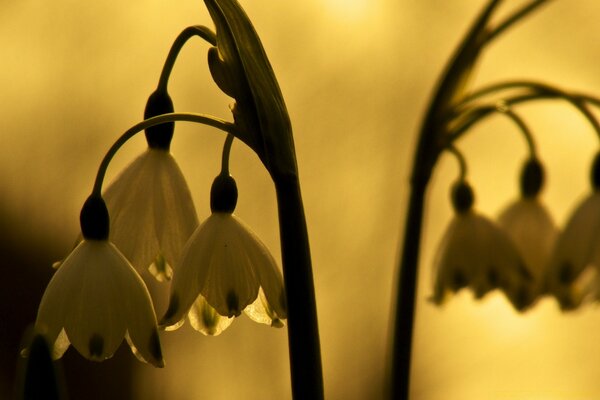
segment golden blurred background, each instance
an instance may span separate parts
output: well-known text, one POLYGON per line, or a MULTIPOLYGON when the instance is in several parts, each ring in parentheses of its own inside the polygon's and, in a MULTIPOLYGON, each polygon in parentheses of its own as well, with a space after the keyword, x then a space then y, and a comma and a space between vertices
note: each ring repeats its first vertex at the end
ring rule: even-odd
MULTIPOLYGON (((299 2, 267 0, 240 0, 261 37, 279 81, 293 123, 314 266, 326 396, 330 399, 383 399, 390 346, 390 316, 411 163, 418 127, 437 78, 465 31, 486 0, 306 0, 299 2)), ((187 25, 213 25, 201 0, 72 1, 3 0, 0 4, 0 220, 3 257, 0 287, 0 355, 4 370, 0 375, 0 398, 12 393, 18 341, 26 326, 35 319, 37 305, 52 273, 51 263, 67 254, 78 232, 78 213, 89 191, 102 156, 117 136, 141 119, 147 96, 153 91, 172 41, 187 25)), ((479 304, 464 292, 439 309, 427 302, 431 284, 430 269, 437 245, 452 214, 447 192, 457 173, 455 161, 443 156, 433 178, 427 201, 419 285, 411 400, 586 400, 600 398, 600 311, 594 306, 563 315, 553 300, 545 299, 524 315, 516 314, 501 295, 490 295, 479 304)), ((167 367, 161 371, 138 363, 123 346, 114 359, 98 364, 85 361, 71 348, 62 361, 72 398, 215 399, 290 399, 287 332, 256 325, 242 316, 220 337, 206 338, 186 326, 161 336, 167 367)), ((527 78, 556 83, 559 87, 600 94, 598 22, 600 2, 593 0, 555 0, 498 40, 483 56, 473 86, 511 78, 527 78)), ((547 101, 519 108, 534 132, 548 175, 544 199, 559 225, 589 189, 588 172, 599 138, 568 104, 547 101)), ((466 154, 478 210, 493 217, 518 194, 517 177, 527 148, 511 124, 494 116, 457 144, 466 154)), ((240 194, 236 214, 253 228, 279 259, 277 212, 273 186, 257 158, 239 143, 234 144, 231 166, 240 194)), ((218 172, 223 135, 208 128, 178 122, 172 150, 190 185, 200 219, 209 215, 208 196, 211 181, 218 172)), ((177 110, 207 113, 230 119, 229 100, 214 86, 206 64, 206 44, 195 38, 182 51, 171 78, 170 92, 177 110)), ((145 148, 141 134, 121 151, 109 168, 109 180, 145 148)), ((502 9, 503 16, 526 1, 509 0, 502 9)))

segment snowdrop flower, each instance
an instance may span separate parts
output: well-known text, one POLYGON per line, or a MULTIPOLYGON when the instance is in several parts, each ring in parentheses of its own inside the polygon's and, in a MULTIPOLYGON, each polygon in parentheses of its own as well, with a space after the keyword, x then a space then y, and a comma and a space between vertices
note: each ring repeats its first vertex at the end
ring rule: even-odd
POLYGON ((600 278, 598 273, 600 268, 600 152, 594 159, 591 173, 592 193, 580 203, 571 216, 556 241, 549 264, 546 285, 547 291, 556 297, 561 309, 568 310, 576 308, 585 300, 599 297, 600 278))
POLYGON ((598 270, 600 266, 600 192, 595 191, 578 206, 567 223, 564 229, 557 239, 556 245, 552 254, 546 283, 548 292, 554 295, 557 299, 561 308, 565 310, 576 308, 587 298, 598 295, 598 270))
POLYGON ((498 221, 499 225, 506 232, 517 248, 529 272, 540 290, 543 282, 547 265, 558 231, 552 218, 540 200, 538 195, 543 185, 543 171, 541 163, 537 159, 533 158, 526 162, 521 178, 521 197, 506 208, 500 215, 498 221))
POLYGON ((435 261, 435 277, 432 301, 437 304, 441 304, 450 292, 455 292, 467 287, 473 291, 476 298, 481 298, 494 289, 501 289, 517 310, 523 310, 532 304, 535 298, 532 288, 530 275, 524 266, 516 249, 505 233, 490 220, 474 212, 472 208, 473 198, 472 190, 466 182, 460 181, 453 189, 453 203, 456 213, 444 236, 435 261))
POLYGON ((84 239, 71 253, 56 271, 49 284, 41 300, 35 325, 38 330, 45 333, 46 338, 51 345, 54 358, 60 358, 71 343, 86 358, 97 361, 101 361, 112 356, 125 337, 133 352, 140 359, 160 368, 164 365, 158 333, 156 318, 149 294, 141 278, 126 259, 112 243, 108 241, 109 219, 106 207, 101 197, 92 195, 86 202, 81 212, 81 226, 84 239))
POLYGON ((211 191, 211 204, 212 214, 196 230, 184 248, 181 261, 171 285, 171 293, 169 307, 160 324, 168 329, 175 329, 182 324, 186 313, 193 327, 203 333, 209 335, 217 335, 230 325, 234 317, 239 316, 243 310, 254 321, 277 327, 284 326, 282 321, 287 316, 284 290, 281 274, 272 255, 256 235, 233 214, 237 199, 237 190, 234 179, 228 175, 219 175, 214 181, 211 191))
MULTIPOLYGON (((159 281, 171 280, 172 274, 172 267, 178 259, 185 244, 198 224, 198 220, 191 195, 182 173, 169 151, 175 123, 165 123, 146 129, 145 134, 149 148, 128 166, 124 170, 109 187, 104 194, 111 218, 111 240, 131 262, 138 271, 142 272, 149 268, 153 276, 159 281)), ((173 104, 166 90, 157 89, 148 99, 144 115, 147 118, 174 111, 173 104)))

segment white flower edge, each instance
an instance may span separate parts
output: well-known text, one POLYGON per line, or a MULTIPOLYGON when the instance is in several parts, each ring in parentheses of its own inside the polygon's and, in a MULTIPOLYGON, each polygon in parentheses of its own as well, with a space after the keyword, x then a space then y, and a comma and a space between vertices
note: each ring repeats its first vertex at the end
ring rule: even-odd
POLYGON ((133 353, 143 361, 148 362, 158 367, 164 366, 158 333, 156 319, 149 293, 142 280, 127 260, 111 242, 100 240, 83 240, 65 260, 52 278, 41 300, 35 325, 43 333, 52 347, 53 358, 60 358, 71 343, 78 352, 90 360, 101 361, 112 356, 125 337, 130 342, 133 353))

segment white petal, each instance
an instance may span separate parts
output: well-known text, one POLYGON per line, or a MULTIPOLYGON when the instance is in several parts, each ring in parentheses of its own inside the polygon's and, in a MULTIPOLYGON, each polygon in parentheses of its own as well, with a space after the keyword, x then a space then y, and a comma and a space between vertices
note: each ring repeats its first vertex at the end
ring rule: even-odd
MULTIPOLYGON (((435 274, 434 291, 432 299, 435 303, 442 303, 448 292, 454 292, 466 286, 470 287, 477 298, 481 298, 490 291, 497 288, 517 290, 520 294, 523 284, 527 289, 530 285, 528 273, 523 266, 516 249, 505 234, 488 219, 473 212, 456 215, 445 234, 435 262, 435 274)), ((513 300, 523 300, 519 297, 513 300)), ((529 302, 534 299, 526 298, 529 302)))
POLYGON ((139 270, 148 268, 160 254, 165 258, 167 265, 173 265, 177 262, 184 245, 198 223, 197 217, 190 194, 182 174, 172 156, 164 150, 149 149, 130 164, 106 191, 104 196, 111 215, 111 239, 133 264, 139 270))
POLYGON ((269 304, 262 288, 259 291, 259 295, 257 299, 244 310, 244 311, 249 318, 256 322, 269 325, 273 327, 282 328, 284 324, 282 320, 284 317, 278 315, 269 304))
POLYGON ((252 266, 257 277, 266 303, 267 309, 273 314, 275 319, 287 319, 287 308, 282 275, 275 260, 269 250, 251 230, 237 218, 233 216, 236 223, 248 234, 247 249, 249 257, 252 261, 252 266))
MULTIPOLYGON (((587 293, 581 293, 579 288, 574 294, 572 285, 585 269, 592 265, 600 262, 595 256, 599 254, 597 237, 600 237, 600 193, 593 193, 582 202, 575 210, 563 231, 557 238, 548 268, 547 287, 548 291, 555 295, 563 308, 571 308, 577 306, 580 298, 586 297, 587 293)), ((586 284, 580 287, 587 287, 586 284)))
POLYGON ((205 335, 216 336, 223 332, 232 323, 234 318, 225 317, 219 314, 215 309, 210 306, 202 296, 198 296, 198 297, 189 310, 188 317, 193 328, 205 335))
POLYGON ((546 208, 542 206, 538 200, 532 199, 520 199, 505 210, 499 217, 499 224, 507 233, 519 251, 528 269, 532 275, 537 281, 541 280, 544 270, 546 267, 558 232, 555 225, 546 208))
POLYGON ((169 330, 177 329, 181 325, 184 318, 190 308, 200 293, 200 290, 206 280, 208 273, 208 266, 216 240, 215 219, 211 216, 199 226, 190 238, 183 250, 180 263, 174 276, 171 285, 171 292, 169 306, 167 311, 160 322, 162 328, 169 330))
POLYGON ((255 254, 251 250, 256 244, 254 239, 234 218, 231 214, 223 213, 213 213, 210 218, 214 220, 214 227, 215 241, 211 256, 208 262, 208 272, 204 284, 201 288, 201 293, 209 304, 216 309, 219 314, 230 317, 240 315, 241 311, 254 301, 258 297, 259 283, 253 267, 254 263, 261 261, 253 258, 255 254))

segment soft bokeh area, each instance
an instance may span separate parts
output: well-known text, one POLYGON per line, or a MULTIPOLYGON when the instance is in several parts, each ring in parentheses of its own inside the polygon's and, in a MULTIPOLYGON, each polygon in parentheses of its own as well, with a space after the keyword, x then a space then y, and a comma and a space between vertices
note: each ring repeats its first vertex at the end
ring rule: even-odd
MULTIPOLYGON (((282 89, 293 124, 314 267, 326 395, 330 399, 383 399, 390 346, 390 316, 411 162, 421 117, 439 74, 467 27, 486 1, 402 0, 240 0, 260 35, 282 89)), ((67 255, 79 231, 78 216, 104 152, 121 133, 141 119, 147 96, 153 91, 172 41, 185 26, 212 23, 201 0, 72 1, 6 0, 0 3, 0 219, 3 255, 0 294, 0 399, 8 396, 13 388, 18 343, 27 325, 35 320, 37 306, 52 272, 51 263, 67 255)), ((455 161, 443 156, 428 192, 420 272, 411 400, 586 400, 600 398, 600 310, 593 306, 563 315, 553 300, 544 300, 524 315, 516 314, 501 295, 490 295, 479 304, 464 292, 439 309, 427 302, 432 280, 430 272, 435 249, 452 215, 447 193, 457 173, 455 161)), ((113 360, 100 364, 85 361, 71 348, 64 357, 63 367, 72 398, 215 399, 290 399, 286 330, 259 326, 242 316, 219 337, 204 337, 186 324, 178 331, 161 333, 167 368, 160 370, 138 363, 123 345, 113 360)), ((600 3, 596 0, 555 0, 499 39, 485 54, 472 85, 513 78, 529 78, 599 95, 600 3)), ((548 175, 544 200, 560 225, 589 189, 588 173, 599 139, 583 119, 564 102, 546 101, 519 109, 534 132, 548 175)), ((509 122, 494 116, 457 144, 465 153, 479 211, 493 217, 518 194, 517 177, 527 150, 523 139, 509 122)), ((238 141, 232 151, 231 171, 239 184, 237 213, 280 259, 276 204, 273 186, 259 160, 238 141)), ((209 186, 218 172, 223 135, 212 129, 178 122, 172 150, 189 183, 200 219, 209 215, 209 186)), ((206 67, 207 44, 193 38, 183 50, 171 77, 170 90, 176 110, 207 113, 230 119, 229 98, 219 92, 206 67)), ((110 180, 145 147, 141 134, 122 149, 107 172, 110 180)), ((501 15, 526 1, 508 0, 501 15)), ((157 298, 165 297, 165 286, 155 289, 157 298)), ((165 311, 164 301, 156 304, 159 317, 165 311)))

